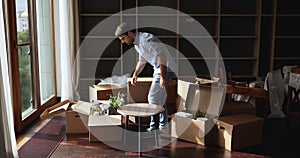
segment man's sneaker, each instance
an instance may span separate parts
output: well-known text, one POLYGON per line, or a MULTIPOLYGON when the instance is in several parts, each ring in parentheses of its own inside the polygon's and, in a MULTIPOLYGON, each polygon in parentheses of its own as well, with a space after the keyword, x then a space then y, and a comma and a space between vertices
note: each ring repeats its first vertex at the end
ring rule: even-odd
POLYGON ((161 126, 160 125, 159 130, 161 133, 169 134, 170 132, 169 128, 167 127, 169 126, 161 126))
POLYGON ((148 132, 151 132, 157 129, 154 127, 150 127, 148 128, 147 129, 148 132))

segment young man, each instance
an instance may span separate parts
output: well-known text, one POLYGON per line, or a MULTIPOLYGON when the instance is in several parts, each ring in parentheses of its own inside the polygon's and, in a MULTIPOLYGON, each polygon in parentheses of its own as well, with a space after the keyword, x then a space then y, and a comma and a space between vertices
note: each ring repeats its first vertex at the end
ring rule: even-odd
POLYGON ((153 76, 153 80, 149 91, 148 98, 148 103, 159 105, 164 107, 165 111, 159 114, 159 121, 157 121, 156 116, 151 116, 150 126, 147 130, 151 132, 152 131, 158 128, 164 132, 169 132, 167 124, 167 108, 165 104, 166 100, 166 87, 169 81, 171 81, 175 74, 171 65, 171 59, 166 48, 153 34, 142 32, 136 32, 136 30, 131 28, 127 23, 121 23, 117 28, 115 32, 115 36, 116 36, 120 39, 122 43, 129 45, 133 44, 136 50, 139 55, 139 59, 132 77, 131 84, 134 85, 136 84, 138 76, 142 71, 146 63, 150 63, 153 67, 154 71, 153 76))

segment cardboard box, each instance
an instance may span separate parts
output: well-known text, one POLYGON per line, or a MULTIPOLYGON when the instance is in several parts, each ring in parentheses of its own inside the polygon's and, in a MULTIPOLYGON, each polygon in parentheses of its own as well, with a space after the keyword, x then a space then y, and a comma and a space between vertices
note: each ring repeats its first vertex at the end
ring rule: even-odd
POLYGON ((211 118, 206 121, 197 120, 183 117, 174 115, 174 116, 171 121, 171 136, 177 138, 187 141, 203 145, 215 144, 216 140, 216 126, 215 126, 212 118, 211 118))
POLYGON ((89 128, 89 140, 90 142, 107 141, 122 141, 122 131, 123 131, 121 127, 121 115, 102 115, 98 116, 89 116, 88 124, 89 128))
POLYGON ((201 85, 196 83, 198 82, 194 79, 178 79, 178 85, 177 91, 178 95, 176 103, 176 107, 178 107, 178 111, 188 111, 194 114, 199 110, 199 111, 204 112, 212 116, 219 116, 220 113, 223 107, 225 94, 225 89, 219 87, 207 85, 201 85))
MULTIPOLYGON (((202 96, 202 98, 211 97, 211 87, 218 87, 214 85, 200 84, 199 83, 201 82, 197 81, 201 78, 186 78, 184 79, 178 79, 177 93, 176 106, 178 111, 186 110, 189 108, 186 106, 191 106, 192 103, 196 104, 195 106, 199 107, 198 106, 200 92, 200 87, 202 87, 202 93, 207 93, 205 94, 201 94, 202 96), (204 90, 205 88, 206 86, 206 90, 204 90), (193 100, 196 99, 196 101, 193 100)), ((207 106, 202 108, 203 110, 207 110, 209 104, 208 102, 214 100, 210 99, 206 100, 207 99, 201 99, 201 102, 205 101, 207 103, 201 105, 203 106, 207 106)), ((213 96, 216 98, 224 99, 223 98, 225 92, 222 88, 222 93, 217 93, 222 96, 213 96)), ((198 110, 196 109, 195 109, 193 110, 198 110)), ((222 102, 223 104, 223 99, 222 102)))
POLYGON ((177 103, 180 103, 179 107, 192 114, 193 118, 194 118, 197 111, 205 112, 207 120, 205 121, 197 120, 174 115, 174 116, 171 122, 171 136, 177 138, 202 145, 215 144, 216 140, 216 127, 214 122, 214 118, 218 117, 223 105, 224 99, 225 89, 212 86, 202 85, 195 84, 191 82, 180 80, 178 80, 178 90, 182 90, 185 92, 177 95, 183 100, 177 103))
POLYGON ((235 114, 237 115, 232 115, 221 117, 219 117, 216 123, 218 127, 217 130, 218 140, 217 138, 217 143, 220 147, 224 147, 228 150, 234 150, 258 144, 260 144, 262 140, 262 136, 264 119, 252 115, 246 114, 235 114))
MULTIPOLYGON (((197 111, 198 104, 197 101, 198 102, 207 102, 205 103, 199 103, 200 104, 202 104, 202 108, 201 106, 202 111, 206 111, 208 107, 209 103, 210 99, 203 99, 199 100, 199 96, 200 92, 198 86, 203 88, 204 89, 205 87, 209 88, 214 86, 215 85, 209 86, 211 83, 215 83, 216 80, 210 80, 198 78, 194 79, 190 78, 185 78, 187 79, 179 79, 178 82, 178 86, 177 90, 178 96, 176 103, 177 110, 180 111, 189 109, 189 110, 193 111, 197 111), (199 85, 200 81, 204 84, 199 85)), ((216 114, 220 114, 217 116, 223 116, 242 113, 246 113, 254 115, 256 115, 256 106, 249 102, 238 101, 226 102, 225 103, 223 99, 222 104, 220 108, 221 112, 219 113, 214 112, 216 114)), ((210 98, 210 96, 209 91, 201 91, 204 92, 208 93, 206 94, 201 94, 204 96, 201 98, 210 98)), ((218 98, 218 95, 213 97, 218 98)), ((251 101, 253 100, 252 98, 251 101)))
MULTIPOLYGON (((128 103, 136 102, 137 103, 143 103, 148 102, 148 94, 153 78, 151 77, 140 77, 137 82, 136 85, 136 86, 131 85, 130 80, 131 82, 131 78, 128 79, 127 99, 128 103)), ((176 100, 177 94, 177 82, 174 80, 173 80, 168 84, 167 91, 167 98, 166 103, 169 104, 174 104, 176 100)))
POLYGON ((82 114, 79 113, 72 110, 67 110, 66 113, 66 134, 74 134, 89 133, 87 125, 88 121, 88 115, 82 114))
POLYGON ((88 117, 90 113, 90 108, 91 104, 89 102, 79 101, 78 102, 70 107, 66 112, 66 133, 69 134, 75 134, 84 133, 88 133, 88 117))
POLYGON ((94 86, 89 86, 89 101, 91 102, 93 100, 108 100, 110 97, 110 95, 117 95, 118 93, 118 92, 126 94, 127 92, 127 87, 123 88, 120 88, 116 86, 110 85, 100 85, 102 86, 96 85, 92 85, 94 86))
MULTIPOLYGON (((153 78, 151 77, 139 77, 137 82, 135 86, 131 85, 130 80, 131 82, 131 78, 128 78, 127 101, 127 103, 143 103, 148 102, 148 95, 149 91, 153 78)), ((167 108, 168 114, 173 113, 174 113, 175 110, 174 107, 176 101, 177 95, 177 81, 175 80, 170 81, 167 88, 167 95, 166 104, 168 104, 168 110, 167 108)), ((144 117, 140 120, 144 123, 148 124, 150 121, 150 117, 144 117)), ((130 117, 130 120, 136 123, 138 123, 138 119, 134 117, 130 117)))
POLYGON ((79 101, 76 103, 74 103, 68 100, 65 100, 50 107, 45 110, 40 116, 41 119, 45 119, 55 115, 59 113, 65 112, 66 116, 66 134, 88 133, 87 122, 88 124, 88 117, 90 109, 90 103, 81 101, 79 101))

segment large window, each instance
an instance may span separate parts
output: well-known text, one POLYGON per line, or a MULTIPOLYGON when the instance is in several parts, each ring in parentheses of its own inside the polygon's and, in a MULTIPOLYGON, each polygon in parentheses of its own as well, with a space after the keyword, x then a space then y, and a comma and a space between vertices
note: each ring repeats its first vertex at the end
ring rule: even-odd
POLYGON ((9 26, 11 51, 10 52, 10 59, 13 94, 14 114, 16 129, 19 131, 25 127, 39 116, 39 115, 47 106, 56 102, 57 100, 55 87, 56 83, 55 81, 54 60, 53 29, 52 10, 52 0, 7 0, 8 12, 8 17, 16 17, 14 18, 7 18, 9 26))

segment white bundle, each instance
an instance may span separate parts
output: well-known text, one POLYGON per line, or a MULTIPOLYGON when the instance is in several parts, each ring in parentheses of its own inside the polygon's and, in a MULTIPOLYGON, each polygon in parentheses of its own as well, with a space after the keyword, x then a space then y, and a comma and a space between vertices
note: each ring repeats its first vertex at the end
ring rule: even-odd
POLYGON ((185 112, 179 111, 181 112, 176 112, 175 115, 178 116, 184 117, 187 118, 193 118, 193 114, 185 112))
POLYGON ((99 80, 101 81, 97 84, 100 85, 112 85, 116 86, 120 88, 122 88, 126 87, 127 83, 127 79, 129 76, 129 74, 128 74, 121 76, 117 76, 115 75, 111 77, 106 78, 103 80, 99 80))
POLYGON ((290 86, 296 89, 296 90, 300 89, 300 74, 292 73, 290 73, 289 83, 289 87, 290 86))

